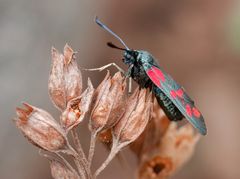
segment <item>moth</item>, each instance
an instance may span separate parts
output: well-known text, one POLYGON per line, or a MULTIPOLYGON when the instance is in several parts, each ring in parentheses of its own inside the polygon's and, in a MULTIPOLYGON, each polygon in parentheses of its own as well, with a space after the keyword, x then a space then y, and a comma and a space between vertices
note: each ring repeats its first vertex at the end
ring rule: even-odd
MULTIPOLYGON (((111 34, 120 41, 124 48, 119 47, 109 42, 106 44, 109 46, 124 51, 123 58, 123 62, 128 65, 128 69, 126 75, 127 77, 131 78, 137 82, 141 88, 149 88, 153 93, 157 99, 158 103, 165 113, 168 118, 172 121, 177 121, 181 120, 185 117, 202 135, 207 135, 207 129, 205 124, 204 119, 201 113, 195 105, 193 100, 189 96, 186 92, 183 87, 178 84, 175 80, 160 67, 156 60, 149 52, 142 50, 135 50, 131 49, 125 44, 123 40, 104 24, 96 17, 95 22, 101 27, 111 34)), ((114 63, 111 63, 102 67, 88 70, 102 70, 111 66, 117 67, 120 71, 124 72, 121 68, 114 63)))

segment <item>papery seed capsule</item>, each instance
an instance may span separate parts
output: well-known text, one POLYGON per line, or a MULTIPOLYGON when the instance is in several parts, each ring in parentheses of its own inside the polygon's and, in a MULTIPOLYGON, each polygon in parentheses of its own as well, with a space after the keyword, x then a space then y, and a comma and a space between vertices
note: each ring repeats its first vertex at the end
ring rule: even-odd
POLYGON ((15 120, 16 125, 21 131, 28 140, 33 144, 45 150, 54 152, 66 149, 67 143, 67 139, 65 134, 63 130, 60 126, 53 118, 50 114, 43 110, 30 105, 26 103, 22 104, 26 107, 24 108, 17 108, 17 113, 18 119, 15 120))
POLYGON ((147 127, 138 139, 133 142, 130 147, 130 148, 137 156, 141 161, 141 159, 140 158, 143 151, 148 151, 152 149, 160 143, 162 137, 168 128, 170 122, 164 112, 160 107, 155 98, 154 102, 152 115, 151 119, 148 124, 147 127))
POLYGON ((139 95, 139 99, 135 109, 131 114, 131 116, 129 116, 129 120, 128 120, 124 129, 123 128, 120 136, 119 141, 124 142, 124 141, 131 142, 136 140, 144 130, 146 127, 149 121, 151 115, 152 109, 152 103, 151 99, 152 97, 150 93, 147 97, 147 90, 141 90, 139 95))
POLYGON ((75 52, 72 50, 70 46, 66 45, 65 44, 64 51, 64 55, 60 54, 55 48, 52 48, 52 66, 51 71, 49 77, 49 82, 48 86, 49 90, 49 94, 51 99, 54 104, 58 109, 63 110, 66 108, 67 102, 76 97, 80 96, 82 89, 82 78, 80 70, 78 68, 76 60, 74 56, 75 52))
POLYGON ((124 98, 126 86, 126 81, 123 77, 120 72, 118 72, 112 77, 111 82, 112 82, 109 96, 112 96, 113 100, 114 99, 111 111, 108 118, 106 125, 103 127, 106 129, 110 128, 115 125, 123 114, 125 110, 125 104, 126 102, 124 98))
POLYGON ((94 90, 94 89, 90 80, 89 78, 88 81, 88 87, 82 94, 82 95, 69 101, 67 107, 63 113, 62 114, 60 120, 62 127, 68 131, 72 129, 73 127, 78 125, 83 120, 85 115, 88 111, 90 106, 94 90))
POLYGON ((64 56, 60 54, 59 53, 55 48, 52 48, 52 66, 51 71, 49 76, 48 89, 50 98, 54 104, 58 109, 62 110, 65 108, 66 104, 66 94, 65 89, 64 70, 64 56))
POLYGON ((64 68, 64 76, 65 82, 66 100, 67 102, 72 99, 77 97, 80 96, 82 89, 82 76, 80 71, 77 65, 76 59, 74 55, 75 55, 75 53, 71 48, 70 46, 66 44, 64 48, 64 59, 65 57, 64 63, 65 61, 64 68))
POLYGON ((105 126, 106 122, 111 110, 111 106, 113 102, 113 99, 109 98, 109 96, 108 96, 111 85, 111 80, 109 74, 110 73, 108 73, 105 78, 102 82, 98 87, 95 92, 94 97, 94 106, 92 110, 90 120, 89 127, 91 131, 98 131, 102 129, 105 126))

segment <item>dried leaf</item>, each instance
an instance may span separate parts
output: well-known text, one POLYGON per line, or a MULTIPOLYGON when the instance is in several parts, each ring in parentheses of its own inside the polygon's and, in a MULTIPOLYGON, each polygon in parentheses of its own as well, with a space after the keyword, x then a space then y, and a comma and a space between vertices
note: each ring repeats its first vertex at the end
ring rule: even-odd
POLYGON ((16 112, 17 110, 18 119, 15 120, 16 125, 30 142, 40 148, 45 150, 54 152, 59 151, 66 149, 67 143, 67 139, 65 134, 63 130, 60 126, 53 118, 50 114, 43 110, 30 105, 26 103, 22 103, 25 107, 25 109, 19 108, 17 108, 16 112))

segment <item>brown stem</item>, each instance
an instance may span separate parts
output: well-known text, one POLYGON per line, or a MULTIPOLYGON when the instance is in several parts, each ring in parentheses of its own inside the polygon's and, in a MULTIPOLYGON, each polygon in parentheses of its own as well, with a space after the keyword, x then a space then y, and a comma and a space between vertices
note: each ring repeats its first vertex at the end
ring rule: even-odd
MULTIPOLYGON (((78 173, 76 171, 69 163, 61 154, 57 153, 56 154, 57 156, 62 159, 65 164, 73 173, 79 177, 78 173)), ((81 177, 83 177, 82 175, 81 177)))
POLYGON ((62 151, 65 153, 73 157, 74 162, 77 167, 79 173, 81 178, 86 179, 87 179, 87 174, 88 176, 86 169, 86 168, 82 159, 83 158, 80 158, 77 152, 73 149, 71 145, 68 145, 68 147, 69 149, 65 151, 62 151))
POLYGON ((95 150, 96 138, 96 132, 93 132, 91 135, 91 139, 90 144, 88 157, 89 169, 91 168, 92 161, 94 154, 95 150))
POLYGON ((87 167, 88 163, 87 159, 86 158, 85 154, 82 148, 79 138, 77 133, 76 128, 74 128, 71 130, 72 138, 73 136, 73 141, 76 147, 76 149, 80 158, 82 158, 82 159, 84 163, 85 167, 87 167))
POLYGON ((113 143, 112 149, 111 150, 107 158, 102 164, 96 171, 94 174, 93 178, 95 179, 107 166, 109 164, 119 151, 119 148, 113 143))

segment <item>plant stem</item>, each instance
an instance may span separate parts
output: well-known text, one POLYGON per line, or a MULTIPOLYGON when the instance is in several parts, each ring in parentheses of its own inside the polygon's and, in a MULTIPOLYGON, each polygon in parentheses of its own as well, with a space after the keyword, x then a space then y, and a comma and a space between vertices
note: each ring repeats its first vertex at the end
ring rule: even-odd
POLYGON ((94 174, 93 178, 95 179, 107 166, 116 155, 119 151, 119 148, 118 148, 113 145, 111 151, 108 156, 107 158, 102 164, 96 171, 94 174))
POLYGON ((91 139, 90 144, 88 157, 89 169, 91 168, 92 161, 94 154, 95 150, 96 138, 96 132, 93 132, 91 135, 91 139))
POLYGON ((74 128, 71 130, 72 138, 73 136, 73 141, 76 147, 76 149, 80 158, 82 158, 82 159, 84 163, 85 167, 87 167, 88 163, 87 159, 86 158, 85 154, 82 148, 79 138, 77 133, 76 128, 74 128))
POLYGON ((75 148, 71 148, 73 147, 69 144, 68 146, 69 148, 68 150, 64 151, 65 153, 73 157, 74 162, 76 165, 81 178, 86 179, 87 179, 87 175, 88 175, 85 165, 82 159, 74 149, 75 148))
MULTIPOLYGON (((71 166, 71 165, 61 154, 57 153, 56 154, 57 156, 62 159, 65 164, 75 175, 79 176, 75 169, 71 166)), ((80 176, 83 177, 85 176, 80 176)))

